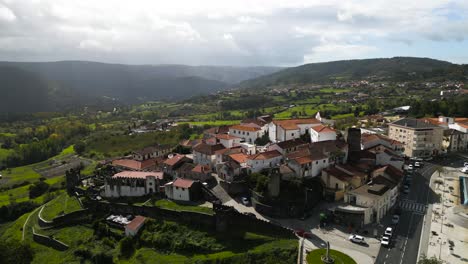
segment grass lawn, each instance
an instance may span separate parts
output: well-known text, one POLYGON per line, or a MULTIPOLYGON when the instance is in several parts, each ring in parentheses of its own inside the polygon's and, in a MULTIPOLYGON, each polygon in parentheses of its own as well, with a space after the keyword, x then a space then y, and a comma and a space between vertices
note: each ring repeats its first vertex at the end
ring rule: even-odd
POLYGON ((325 88, 318 90, 323 93, 341 93, 348 92, 351 90, 349 89, 345 89, 329 88, 325 88))
POLYGON ((199 121, 185 122, 181 122, 177 124, 182 124, 187 123, 194 126, 201 126, 206 125, 215 126, 228 125, 239 124, 240 122, 240 120, 218 120, 214 121, 199 121))
POLYGON ((5 160, 3 159, 7 159, 5 158, 13 152, 13 150, 11 149, 6 149, 0 148, 0 161, 5 160))
MULTIPOLYGON (((334 250, 330 248, 330 256, 335 260, 334 264, 357 264, 357 262, 347 255, 339 251, 334 250)), ((322 263, 321 260, 321 256, 326 254, 326 249, 317 249, 312 251, 307 255, 307 259, 306 257, 308 263, 322 263)))
POLYGON ((334 115, 333 114, 332 119, 336 120, 337 119, 343 119, 351 117, 354 117, 354 113, 347 113, 349 114, 344 114, 334 115))
POLYGON ((150 203, 145 205, 153 205, 161 208, 174 210, 181 211, 189 211, 203 213, 209 214, 213 214, 214 213, 212 209, 212 208, 202 206, 190 205, 178 204, 173 201, 165 199, 159 199, 161 200, 153 201, 153 200, 149 202, 150 203))
POLYGON ((79 203, 75 197, 70 197, 67 193, 63 193, 45 205, 44 208, 41 213, 41 217, 46 220, 50 221, 54 218, 62 214, 65 214, 82 209, 79 203))
POLYGON ((307 105, 300 105, 289 108, 284 111, 278 113, 274 115, 275 118, 282 119, 286 119, 291 118, 292 113, 295 111, 299 118, 312 117, 318 112, 317 108, 315 104, 309 104, 307 105))

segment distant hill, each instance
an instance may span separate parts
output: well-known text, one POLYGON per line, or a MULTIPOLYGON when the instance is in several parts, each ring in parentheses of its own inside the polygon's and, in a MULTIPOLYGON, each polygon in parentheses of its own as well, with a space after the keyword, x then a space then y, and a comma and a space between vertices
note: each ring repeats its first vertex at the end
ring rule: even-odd
POLYGON ((311 84, 330 83, 337 80, 340 81, 370 79, 376 79, 394 81, 427 80, 444 79, 461 79, 466 80, 468 69, 468 65, 458 65, 443 61, 426 58, 400 57, 373 59, 353 60, 349 60, 306 64, 301 66, 289 68, 264 76, 242 82, 238 87, 245 88, 263 88, 276 85, 293 84, 311 84))
MULTIPOLYGON (((65 102, 67 107, 89 105, 105 98, 122 103, 137 103, 152 100, 172 100, 185 99, 195 95, 207 94, 225 89, 241 81, 277 71, 282 68, 274 67, 244 67, 210 66, 160 65, 134 65, 112 64, 83 61, 61 61, 57 62, 0 62, 0 78, 10 83, 4 85, 0 84, 0 93, 10 95, 10 100, 1 108, 6 107, 10 110, 26 112, 59 109, 65 102), (28 94, 34 94, 34 100, 26 107, 16 107, 27 100, 33 99, 28 94)), ((2 96, 2 101, 7 99, 2 96)))

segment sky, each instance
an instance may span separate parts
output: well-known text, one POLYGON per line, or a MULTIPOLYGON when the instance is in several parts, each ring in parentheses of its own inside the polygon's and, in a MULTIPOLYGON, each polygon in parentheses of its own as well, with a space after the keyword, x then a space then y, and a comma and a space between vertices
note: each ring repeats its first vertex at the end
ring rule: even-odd
POLYGON ((468 63, 468 1, 398 0, 307 0, 252 0, 248 1, 240 0, 131 0, 0 0, 0 61, 38 61, 83 60, 130 64, 177 64, 200 65, 267 66, 293 66, 308 63, 352 59, 375 58, 399 56, 428 57, 458 63, 468 63))

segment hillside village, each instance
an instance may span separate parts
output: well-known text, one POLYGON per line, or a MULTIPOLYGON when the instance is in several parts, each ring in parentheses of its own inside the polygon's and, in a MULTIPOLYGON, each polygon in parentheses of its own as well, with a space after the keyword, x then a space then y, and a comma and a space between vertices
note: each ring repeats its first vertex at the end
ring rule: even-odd
POLYGON ((176 146, 157 145, 134 151, 132 155, 107 161, 102 164, 103 175, 93 181, 87 180, 89 188, 87 192, 77 180, 77 186, 71 186, 77 194, 91 194, 92 199, 101 204, 102 200, 119 201, 136 197, 164 198, 183 204, 198 204, 202 201, 208 201, 214 205, 227 204, 239 212, 266 220, 277 218, 307 218, 315 207, 324 201, 328 202, 327 221, 354 229, 358 229, 379 222, 400 200, 407 187, 405 176, 408 172, 411 158, 430 159, 434 156, 449 152, 464 151, 468 146, 468 119, 443 117, 419 119, 403 118, 390 123, 384 116, 369 116, 363 121, 381 124, 381 128, 350 128, 345 131, 338 131, 324 122, 318 113, 315 118, 278 120, 265 116, 244 120, 236 125, 215 127, 205 130, 202 139, 182 140, 178 149, 185 149, 180 153, 173 152, 176 146), (245 210, 246 206, 253 208, 255 212, 245 210))

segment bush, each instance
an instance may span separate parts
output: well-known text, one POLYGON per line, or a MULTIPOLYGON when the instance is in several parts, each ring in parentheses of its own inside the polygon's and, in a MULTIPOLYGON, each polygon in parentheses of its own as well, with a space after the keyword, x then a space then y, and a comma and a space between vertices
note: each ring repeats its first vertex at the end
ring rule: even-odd
POLYGON ((26 264, 31 262, 33 258, 33 252, 29 244, 23 243, 18 242, 20 241, 12 240, 6 241, 0 241, 0 248, 3 250, 0 250, 0 259, 2 263, 26 264))
POLYGON ((133 255, 134 251, 135 251, 134 244, 133 240, 129 237, 124 237, 120 242, 120 252, 121 256, 128 258, 133 255))
POLYGON ((41 180, 41 181, 36 182, 32 185, 29 188, 29 198, 32 199, 40 196, 48 191, 50 186, 45 182, 41 180))

